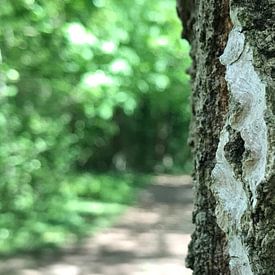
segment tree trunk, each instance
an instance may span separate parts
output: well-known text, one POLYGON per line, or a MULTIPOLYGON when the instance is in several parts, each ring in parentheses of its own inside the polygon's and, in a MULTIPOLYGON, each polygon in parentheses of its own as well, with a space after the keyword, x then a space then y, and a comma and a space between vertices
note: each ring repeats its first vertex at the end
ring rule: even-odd
POLYGON ((193 269, 194 274, 275 274, 275 221, 274 134, 274 42, 274 20, 272 13, 274 9, 274 0, 196 0, 178 0, 178 12, 184 26, 183 35, 192 43, 193 68, 192 72, 193 86, 192 104, 193 108, 193 118, 190 143, 194 153, 194 162, 195 208, 193 212, 193 221, 195 228, 189 248, 189 254, 187 258, 187 266, 193 269))

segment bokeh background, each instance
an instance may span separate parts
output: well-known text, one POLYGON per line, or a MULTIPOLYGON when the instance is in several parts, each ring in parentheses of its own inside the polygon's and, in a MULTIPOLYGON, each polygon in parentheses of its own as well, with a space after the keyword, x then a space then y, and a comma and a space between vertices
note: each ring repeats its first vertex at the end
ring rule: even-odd
POLYGON ((174 0, 76 0, 1 0, 0 13, 0 49, 1 53, 0 92, 0 254, 5 256, 24 251, 38 251, 62 246, 69 240, 76 241, 110 224, 115 216, 135 201, 137 190, 150 182, 150 177, 155 174, 189 174, 191 169, 191 155, 187 146, 188 126, 190 118, 189 98, 190 94, 189 77, 186 71, 190 66, 189 45, 187 41, 180 39, 181 26, 176 14, 174 0))

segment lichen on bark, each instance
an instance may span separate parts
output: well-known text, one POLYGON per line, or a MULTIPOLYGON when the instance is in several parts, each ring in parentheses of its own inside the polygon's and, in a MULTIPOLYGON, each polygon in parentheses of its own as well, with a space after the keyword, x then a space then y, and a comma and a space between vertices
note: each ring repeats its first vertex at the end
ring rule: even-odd
MULTIPOLYGON (((249 256, 241 234, 242 230, 241 219, 244 214, 256 205, 256 188, 264 178, 266 165, 267 145, 266 125, 264 119, 264 113, 266 109, 265 96, 265 86, 257 74, 254 69, 251 48, 245 41, 245 37, 241 30, 240 26, 234 26, 229 35, 229 38, 224 53, 220 58, 221 63, 226 66, 226 79, 231 97, 226 123, 222 131, 216 157, 217 162, 212 172, 213 180, 212 189, 218 202, 216 209, 217 222, 226 234, 229 246, 230 262, 230 266, 231 274, 252 274, 252 270, 249 262, 249 256), (226 146, 233 142, 240 141, 239 136, 244 143, 244 152, 238 154, 232 158, 226 158, 226 146), (240 160, 242 164, 241 169, 241 176, 233 169, 237 162, 239 167, 240 160), (236 130, 235 135, 231 135, 231 141, 229 138, 229 128, 236 130)), ((231 154, 236 154, 231 146, 231 154)), ((243 144, 235 144, 236 147, 240 146, 243 147, 243 144)))

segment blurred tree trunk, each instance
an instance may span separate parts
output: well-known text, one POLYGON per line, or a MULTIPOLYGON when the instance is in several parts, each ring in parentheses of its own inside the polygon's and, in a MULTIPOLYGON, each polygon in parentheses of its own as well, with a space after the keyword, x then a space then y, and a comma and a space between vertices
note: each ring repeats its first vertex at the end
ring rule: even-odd
POLYGON ((193 269, 195 274, 274 274, 275 250, 274 238, 275 234, 274 137, 274 35, 274 19, 272 14, 275 2, 267 0, 207 0, 178 0, 178 12, 183 24, 183 36, 191 42, 193 62, 192 74, 193 84, 193 94, 192 98, 193 114, 190 143, 193 149, 195 159, 194 164, 195 206, 193 214, 193 221, 195 228, 189 248, 187 266, 193 269))

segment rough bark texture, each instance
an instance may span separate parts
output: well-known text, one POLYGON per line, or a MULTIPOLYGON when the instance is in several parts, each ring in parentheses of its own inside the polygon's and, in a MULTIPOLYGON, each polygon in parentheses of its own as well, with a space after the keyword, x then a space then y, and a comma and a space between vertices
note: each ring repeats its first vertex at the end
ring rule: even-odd
POLYGON ((184 27, 183 35, 188 38, 192 45, 193 68, 192 72, 193 84, 193 112, 192 135, 190 142, 194 152, 195 162, 194 180, 195 186, 195 208, 193 214, 193 221, 196 227, 190 244, 187 265, 192 268, 195 274, 275 274, 275 245, 274 239, 275 233, 274 132, 274 64, 275 54, 274 47, 275 35, 273 14, 274 8, 274 0, 212 0, 206 1, 178 0, 178 12, 184 27))

